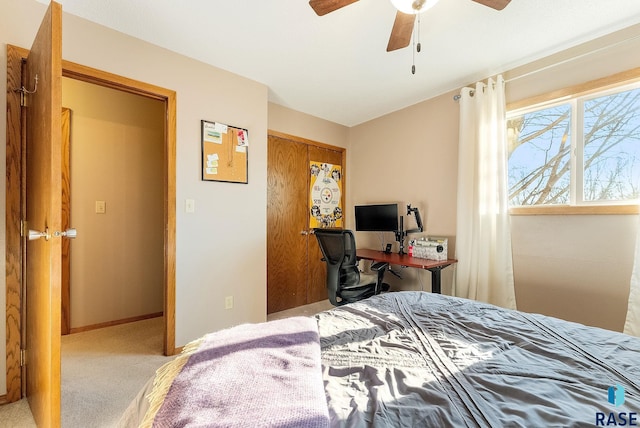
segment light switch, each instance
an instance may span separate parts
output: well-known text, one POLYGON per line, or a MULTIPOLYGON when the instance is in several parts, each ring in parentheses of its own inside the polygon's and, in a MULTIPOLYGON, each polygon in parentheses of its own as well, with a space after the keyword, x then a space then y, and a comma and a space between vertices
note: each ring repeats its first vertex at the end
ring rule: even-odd
POLYGON ((195 211, 195 200, 191 199, 186 199, 185 204, 185 211, 188 213, 194 213, 195 211))
POLYGON ((233 296, 226 296, 225 299, 225 309, 232 309, 234 305, 234 301, 233 296))
POLYGON ((104 201, 95 201, 95 212, 98 214, 105 214, 106 212, 106 202, 104 201))

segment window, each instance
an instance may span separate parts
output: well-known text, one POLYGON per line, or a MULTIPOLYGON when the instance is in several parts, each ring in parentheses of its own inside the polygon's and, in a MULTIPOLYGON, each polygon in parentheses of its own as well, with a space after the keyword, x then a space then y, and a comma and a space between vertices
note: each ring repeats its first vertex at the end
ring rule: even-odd
POLYGON ((509 151, 509 201, 511 206, 550 205, 596 205, 637 203, 640 196, 640 82, 607 90, 571 97, 532 108, 525 108, 507 113, 507 124, 509 151))

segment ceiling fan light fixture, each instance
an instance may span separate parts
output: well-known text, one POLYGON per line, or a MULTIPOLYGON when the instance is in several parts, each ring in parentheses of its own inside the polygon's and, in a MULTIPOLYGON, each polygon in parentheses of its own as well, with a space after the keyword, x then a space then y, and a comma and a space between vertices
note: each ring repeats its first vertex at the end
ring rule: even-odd
POLYGON ((403 13, 408 14, 418 14, 423 12, 427 10, 436 4, 439 0, 391 0, 391 2, 396 9, 403 13))

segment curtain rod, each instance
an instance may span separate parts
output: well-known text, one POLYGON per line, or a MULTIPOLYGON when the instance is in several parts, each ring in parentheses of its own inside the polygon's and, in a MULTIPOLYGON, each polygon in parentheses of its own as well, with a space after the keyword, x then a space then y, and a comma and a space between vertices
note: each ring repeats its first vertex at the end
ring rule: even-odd
MULTIPOLYGON (((504 81, 507 83, 547 70, 554 67, 559 66, 572 61, 580 59, 589 55, 597 53, 640 38, 640 34, 633 36, 605 46, 603 46, 597 49, 588 51, 581 54, 573 57, 567 58, 559 62, 548 65, 511 78, 504 81)), ((461 95, 457 94, 453 96, 454 101, 458 101, 461 97, 461 95)), ((473 90, 471 94, 473 95, 473 90)))

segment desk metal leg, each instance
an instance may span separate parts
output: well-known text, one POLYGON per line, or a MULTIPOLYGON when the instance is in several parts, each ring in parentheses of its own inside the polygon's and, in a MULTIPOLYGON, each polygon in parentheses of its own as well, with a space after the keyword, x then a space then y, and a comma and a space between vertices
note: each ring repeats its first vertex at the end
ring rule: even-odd
POLYGON ((432 285, 432 293, 441 294, 441 271, 445 266, 441 266, 432 268, 427 269, 432 273, 431 283, 432 281, 431 287, 432 285))

